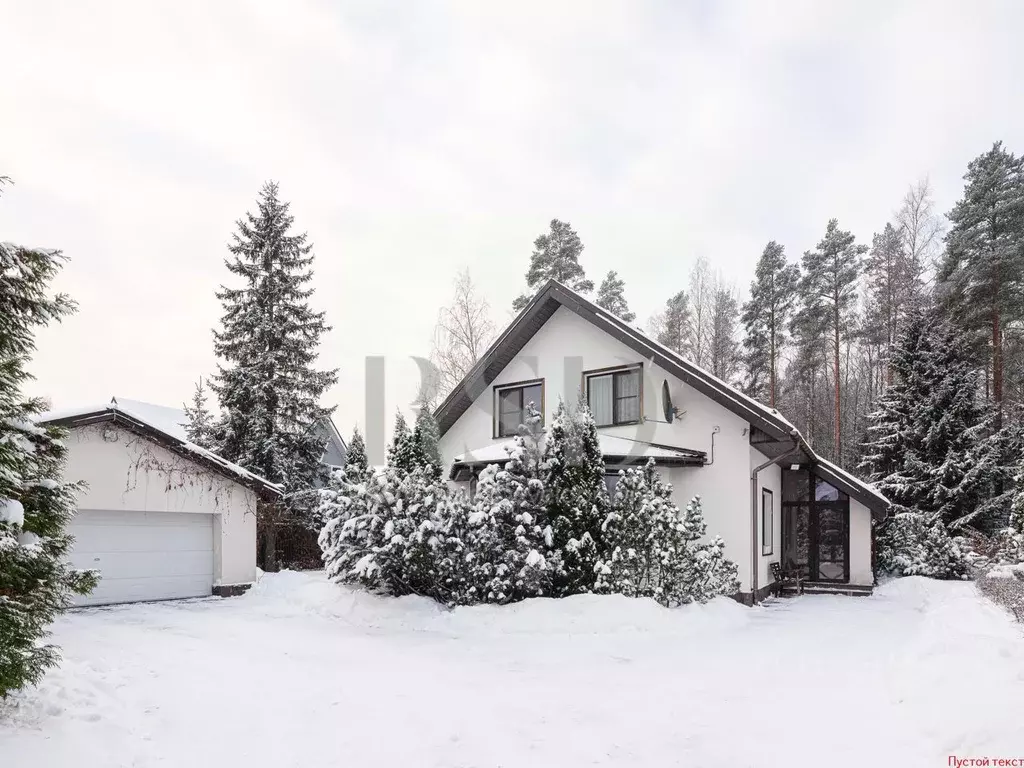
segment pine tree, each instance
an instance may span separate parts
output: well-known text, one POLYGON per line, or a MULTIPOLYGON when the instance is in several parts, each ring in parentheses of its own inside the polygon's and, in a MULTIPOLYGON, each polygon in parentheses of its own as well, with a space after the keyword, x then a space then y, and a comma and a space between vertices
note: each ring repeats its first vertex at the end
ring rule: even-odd
POLYGON ((636 319, 636 314, 630 311, 624 295, 624 281, 619 277, 617 271, 611 270, 606 276, 600 285, 595 303, 599 306, 615 315, 627 323, 631 323, 636 319))
POLYGON ((595 565, 603 545, 601 526, 608 512, 609 502, 604 481, 605 467, 594 419, 582 397, 575 408, 568 408, 564 402, 560 402, 545 442, 542 472, 546 495, 547 517, 552 527, 554 548, 562 552, 561 568, 553 574, 553 595, 560 596, 593 592, 595 576, 595 565))
POLYGON ((779 390, 779 362, 782 350, 787 340, 786 328, 793 311, 799 279, 799 269, 796 265, 787 263, 783 246, 772 240, 766 246, 756 266, 755 279, 751 284, 749 301, 744 304, 741 320, 744 328, 743 361, 745 372, 744 388, 747 394, 769 404, 773 409, 777 405, 779 390))
MULTIPOLYGON (((538 237, 534 242, 534 249, 526 276, 527 285, 530 292, 534 292, 549 279, 553 279, 582 294, 589 294, 594 288, 593 282, 587 279, 579 260, 584 247, 578 235, 567 223, 552 218, 549 232, 538 237)), ((518 312, 529 303, 531 295, 523 294, 514 301, 513 308, 518 312)))
POLYGON ((730 383, 734 380, 739 364, 738 344, 736 338, 736 331, 739 301, 734 288, 718 283, 712 294, 708 338, 708 354, 710 371, 719 378, 730 383))
POLYGON ((59 649, 44 642, 53 619, 70 603, 71 594, 86 594, 97 584, 95 572, 72 570, 66 560, 72 541, 66 529, 75 511, 78 485, 61 482, 66 456, 65 431, 53 427, 41 428, 32 422, 46 407, 41 399, 24 399, 21 390, 30 377, 24 368, 34 348, 35 330, 74 311, 74 303, 65 295, 49 296, 49 286, 65 260, 59 251, 26 248, 0 241, 0 699, 26 685, 38 683, 46 669, 59 664, 59 649))
POLYGON ((213 417, 207 406, 207 396, 202 377, 197 381, 191 404, 184 405, 184 410, 187 420, 184 425, 187 438, 191 442, 203 448, 212 449, 215 443, 214 433, 215 429, 213 417))
POLYGON ((288 204, 279 200, 277 183, 269 182, 261 189, 256 212, 238 221, 226 266, 243 283, 239 288, 222 287, 216 294, 223 306, 222 328, 214 333, 215 351, 222 362, 212 387, 219 400, 224 419, 220 455, 285 488, 282 503, 261 504, 258 512, 265 537, 264 568, 276 570, 276 529, 286 515, 309 520, 316 501, 314 489, 325 473, 321 460, 326 442, 319 428, 334 410, 318 405, 324 391, 337 381, 336 371, 319 371, 314 368, 320 337, 328 330, 323 313, 314 312, 310 306, 313 255, 304 235, 289 234, 293 221, 288 204))
POLYGON ((856 304, 856 285, 866 247, 856 244, 851 232, 840 230, 837 219, 830 219, 824 238, 818 243, 817 250, 804 252, 803 261, 803 274, 799 286, 801 306, 797 314, 798 322, 804 332, 820 337, 824 341, 832 362, 833 408, 833 459, 842 464, 842 443, 841 361, 844 343, 849 341, 848 328, 852 325, 851 316, 856 304))
POLYGON ((688 297, 685 291, 680 291, 667 300, 665 310, 653 322, 656 341, 671 350, 685 357, 689 357, 691 352, 692 324, 688 297))
POLYGON ((946 237, 947 251, 937 277, 945 304, 960 326, 974 334, 980 349, 984 349, 991 372, 991 388, 985 387, 1001 416, 1004 394, 1005 328, 1024 317, 1024 158, 1018 158, 1004 149, 1001 142, 996 142, 991 150, 969 162, 963 197, 948 215, 951 227, 946 237))

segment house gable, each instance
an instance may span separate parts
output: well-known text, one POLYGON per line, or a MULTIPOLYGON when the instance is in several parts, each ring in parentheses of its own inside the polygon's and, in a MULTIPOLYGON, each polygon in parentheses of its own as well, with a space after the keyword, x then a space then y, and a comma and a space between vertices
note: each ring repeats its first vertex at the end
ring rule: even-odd
MULTIPOLYGON (((762 405, 554 280, 545 284, 435 412, 442 437, 442 453, 447 459, 456 454, 447 450, 457 446, 469 450, 493 431, 480 420, 493 418, 493 385, 539 377, 536 360, 562 359, 563 373, 552 372, 547 364, 545 391, 574 398, 577 386, 566 389, 566 381, 574 380, 575 371, 564 372, 579 357, 587 369, 595 367, 602 355, 611 359, 609 366, 629 361, 645 363, 645 397, 649 397, 649 384, 665 373, 674 405, 687 412, 686 396, 703 404, 696 412, 709 415, 710 421, 731 419, 719 413, 727 412, 733 421, 742 424, 745 440, 767 458, 779 459, 795 450, 837 486, 854 497, 880 517, 887 511, 888 501, 872 487, 817 456, 796 428, 775 410, 762 405), (563 331, 542 332, 557 315, 556 327, 574 328, 575 334, 563 331), (592 339, 594 330, 605 339, 601 343, 586 342, 587 350, 581 349, 581 339, 592 339), (541 355, 533 339, 552 335, 557 343, 540 342, 541 355), (556 381, 556 389, 549 389, 548 377, 556 381), (676 401, 676 392, 682 392, 684 399, 676 401), (562 320, 572 314, 577 321, 562 320), (705 400, 718 405, 712 409, 705 400)), ((631 428, 647 430, 658 432, 657 416, 646 403, 643 412, 647 421, 631 428)), ((544 394, 546 402, 557 404, 557 399, 544 394)), ((554 410, 549 404, 546 418, 554 410)))

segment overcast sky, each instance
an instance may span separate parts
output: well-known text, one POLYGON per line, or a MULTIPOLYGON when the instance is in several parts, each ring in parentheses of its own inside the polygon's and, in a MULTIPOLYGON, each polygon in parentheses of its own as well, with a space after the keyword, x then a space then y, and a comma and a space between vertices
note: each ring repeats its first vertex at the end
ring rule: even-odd
POLYGON ((586 244, 582 264, 595 281, 613 267, 625 278, 628 299, 643 322, 680 287, 698 254, 745 289, 766 240, 780 240, 793 260, 817 242, 832 215, 864 242, 887 221, 910 183, 929 174, 940 210, 947 211, 959 195, 966 162, 1002 138, 1014 152, 1024 152, 1024 3, 1016 2, 605 2, 484 3, 394 2, 65 2, 0 0, 0 172, 16 180, 0 200, 0 239, 62 249, 71 260, 58 284, 80 302, 80 313, 42 334, 35 362, 36 388, 59 408, 108 400, 113 394, 175 406, 190 396, 194 380, 215 370, 210 330, 220 315, 213 291, 229 277, 222 263, 235 220, 252 207, 262 181, 273 177, 316 247, 316 303, 335 327, 321 346, 322 365, 340 368, 340 382, 328 397, 344 434, 363 419, 364 357, 387 356, 389 409, 408 404, 415 388, 409 355, 426 355, 439 304, 448 297, 456 270, 469 266, 502 326, 523 283, 533 240, 554 216, 570 222, 586 244))

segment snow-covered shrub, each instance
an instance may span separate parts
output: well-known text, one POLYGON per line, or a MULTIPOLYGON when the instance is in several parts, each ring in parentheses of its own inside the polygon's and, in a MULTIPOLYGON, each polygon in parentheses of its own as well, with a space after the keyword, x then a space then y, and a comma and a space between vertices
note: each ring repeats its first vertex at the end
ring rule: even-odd
POLYGON ((945 525, 938 519, 929 524, 919 512, 898 512, 890 517, 883 526, 878 537, 878 557, 880 569, 892 575, 918 575, 941 579, 965 579, 970 571, 970 559, 966 542, 962 537, 951 537, 945 525))
POLYGON ((602 592, 651 597, 668 606, 694 602, 704 602, 718 595, 730 595, 738 591, 737 566, 724 557, 724 544, 718 536, 709 542, 702 542, 706 529, 699 497, 695 497, 682 512, 671 498, 672 487, 664 482, 651 459, 643 469, 630 468, 621 472, 610 512, 602 527, 607 547, 597 565, 597 589, 602 592))
POLYGON ((595 566, 603 546, 601 525, 607 515, 610 504, 604 480, 605 467, 594 420, 585 401, 581 399, 574 409, 560 402, 545 442, 542 472, 545 487, 546 509, 554 535, 554 547, 562 552, 561 567, 553 573, 552 594, 559 596, 593 592, 595 582, 595 566))

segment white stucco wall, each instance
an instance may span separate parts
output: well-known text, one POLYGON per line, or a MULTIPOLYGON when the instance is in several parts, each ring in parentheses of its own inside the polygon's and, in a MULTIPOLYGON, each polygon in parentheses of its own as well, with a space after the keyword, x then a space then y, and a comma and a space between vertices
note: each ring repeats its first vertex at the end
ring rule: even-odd
POLYGON ((255 581, 256 557, 256 496, 254 492, 231 479, 174 453, 149 439, 112 423, 73 428, 67 441, 68 453, 65 480, 86 482, 88 487, 79 494, 78 508, 86 510, 106 510, 175 512, 185 514, 210 514, 214 516, 214 585, 246 584, 255 581))
POLYGON ((874 580, 871 559, 871 553, 872 519, 870 510, 859 502, 851 498, 850 505, 849 537, 850 541, 850 584, 871 586, 874 580))
POLYGON ((493 444, 493 386, 538 378, 545 380, 545 422, 550 422, 561 397, 576 401, 583 371, 643 362, 643 415, 649 420, 641 425, 602 428, 601 433, 704 451, 711 460, 713 429, 720 429, 714 437, 714 462, 702 468, 674 468, 666 470, 676 501, 682 508, 694 495, 701 495, 709 535, 722 535, 728 557, 738 564, 742 590, 749 590, 750 573, 749 488, 750 455, 747 422, 640 356, 634 351, 566 308, 559 308, 516 357, 440 440, 440 452, 449 466, 454 457, 493 444), (664 418, 661 397, 662 384, 667 378, 673 405, 685 412, 671 424, 660 423, 664 418))

